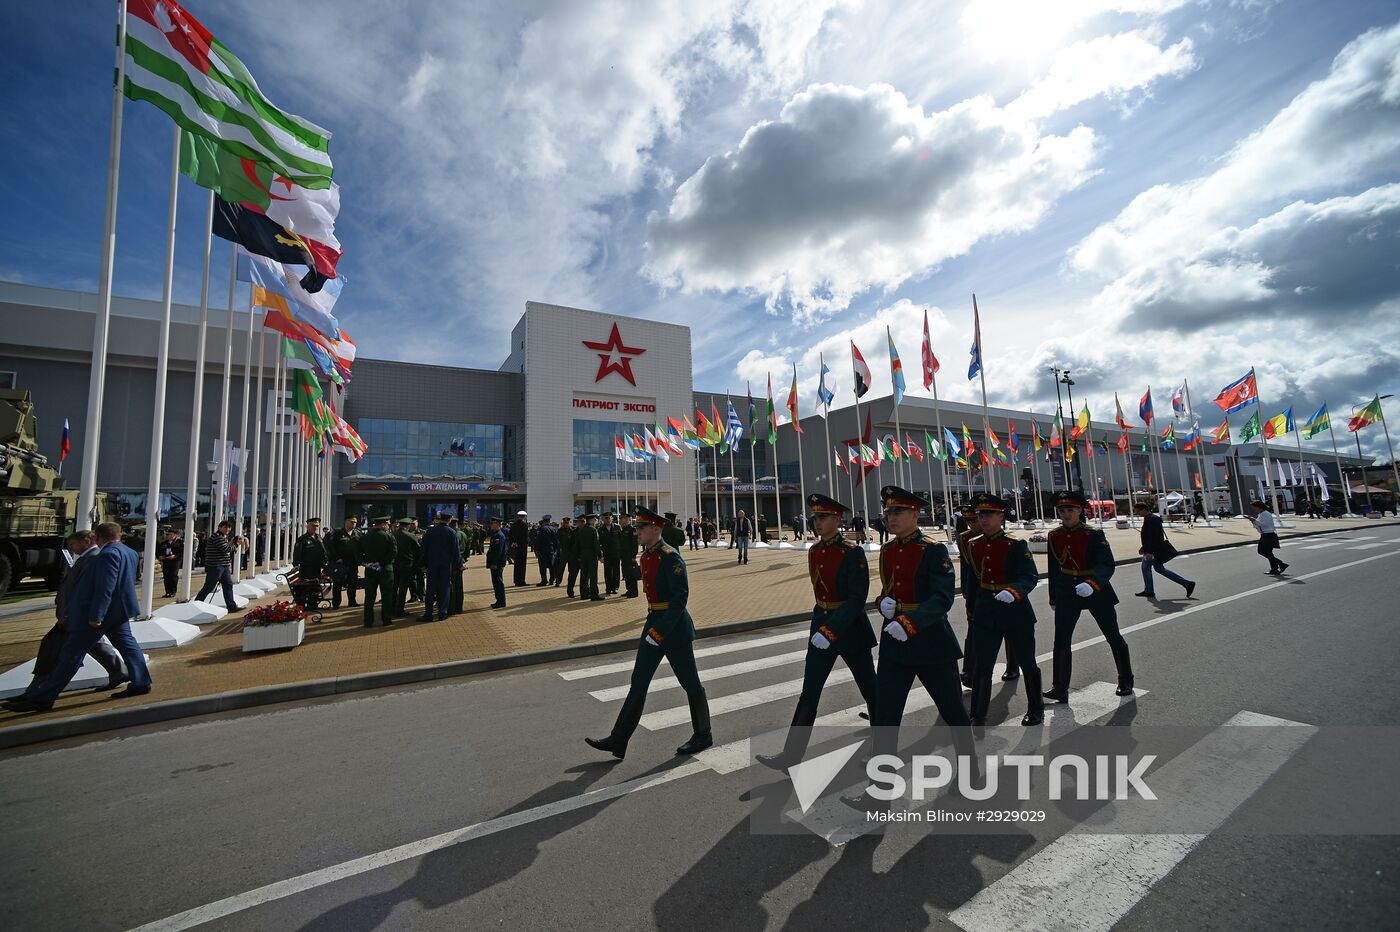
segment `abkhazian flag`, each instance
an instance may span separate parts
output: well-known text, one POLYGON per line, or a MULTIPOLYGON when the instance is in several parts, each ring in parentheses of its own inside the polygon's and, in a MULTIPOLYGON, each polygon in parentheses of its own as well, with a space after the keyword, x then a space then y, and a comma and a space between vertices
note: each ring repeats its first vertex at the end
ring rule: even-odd
POLYGON ((901 361, 889 330, 887 327, 887 340, 892 381, 894 393, 894 402, 897 406, 903 399, 905 392, 905 381, 901 361))
POLYGON ((855 383, 855 391, 857 399, 864 396, 869 391, 871 384, 871 372, 857 346, 851 341, 853 371, 855 383))
POLYGON ((818 391, 818 405, 822 407, 829 413, 830 405, 834 398, 834 390, 827 385, 827 377, 830 373, 829 367, 826 366, 823 359, 819 354, 820 373, 818 391))
POLYGON ((1378 394, 1372 402, 1351 417, 1348 426, 1349 431, 1356 432, 1381 420, 1383 415, 1378 394))
POLYGON ((1228 414, 1257 402, 1257 390, 1255 373, 1253 368, 1245 375, 1223 388, 1214 400, 1215 404, 1228 414))
POLYGON ((175 0, 128 0, 124 95, 130 99, 147 101, 166 113, 185 131, 211 138, 232 153, 264 164, 293 183, 309 189, 329 188, 334 168, 328 154, 329 132, 304 119, 282 111, 267 99, 243 64, 175 0))
POLYGON ((1266 439, 1275 439, 1292 431, 1294 427, 1291 405, 1282 412, 1263 423, 1263 432, 1266 439))
POLYGON ((1304 439, 1311 439, 1318 434, 1330 429, 1330 418, 1327 404, 1325 402, 1308 420, 1302 428, 1302 435, 1304 439))
POLYGON ((923 374, 923 382, 925 390, 929 390, 933 384, 935 374, 939 371, 939 363, 932 350, 928 321, 927 307, 925 308, 923 323, 923 339, 921 351, 921 355, 923 374))
POLYGON ((1219 444, 1229 444, 1231 441, 1230 427, 1227 419, 1212 432, 1212 442, 1219 444))
POLYGON ((1247 443, 1262 434, 1259 412, 1256 410, 1250 418, 1242 428, 1240 439, 1241 443, 1247 443))
POLYGON ((970 359, 968 373, 968 380, 975 379, 982 370, 983 365, 980 332, 980 316, 974 294, 973 300, 974 308, 974 339, 970 351, 970 359))
POLYGON ((790 413, 792 426, 800 434, 804 432, 800 426, 800 419, 798 409, 798 384, 796 366, 794 363, 793 368, 793 376, 788 399, 787 404, 790 413))

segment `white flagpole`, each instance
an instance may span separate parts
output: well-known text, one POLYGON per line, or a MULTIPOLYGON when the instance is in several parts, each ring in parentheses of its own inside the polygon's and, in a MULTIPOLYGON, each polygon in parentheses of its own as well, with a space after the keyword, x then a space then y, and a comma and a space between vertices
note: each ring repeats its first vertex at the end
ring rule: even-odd
POLYGON ((86 423, 82 440, 83 452, 75 530, 88 530, 93 526, 105 383, 105 375, 112 291, 123 118, 123 99, 125 68, 124 50, 127 28, 127 1, 120 0, 118 15, 115 74, 112 96, 112 109, 102 248, 98 299, 94 324, 86 423))
MULTIPOLYGON (((737 520, 737 492, 736 488, 737 480, 735 479, 736 473, 734 461, 734 443, 739 438, 731 437, 731 441, 728 445, 729 449, 730 471, 731 478, 730 482, 731 494, 731 520, 737 520)), ((726 396, 727 401, 726 420, 732 407, 732 400, 727 391, 726 396)))
POLYGON ((944 454, 944 458, 940 458, 940 481, 945 502, 945 516, 948 526, 952 527, 956 524, 952 517, 953 509, 953 503, 948 478, 946 455, 946 441, 941 420, 941 408, 938 397, 936 372, 931 375, 931 384, 933 395, 935 414, 935 428, 940 449, 944 454))
MULTIPOLYGON (((1091 477, 1094 487, 1094 500, 1098 501, 1102 500, 1098 481, 1096 460, 1098 455, 1093 450, 1092 423, 1087 429, 1086 450, 1091 461, 1091 477)), ((1097 521, 1097 526, 1102 528, 1102 513, 1100 512, 1097 521)))
MULTIPOLYGON (((899 400, 894 384, 894 353, 892 351, 889 358, 892 387, 893 410, 896 427, 896 445, 899 446, 899 439, 903 432, 898 410, 899 400)), ((896 475, 900 485, 907 489, 908 485, 907 471, 904 467, 902 459, 896 461, 895 467, 896 475)), ((887 324, 887 349, 893 348, 890 328, 887 324)))
MULTIPOLYGON (((193 561, 195 548, 195 523, 199 488, 198 475, 201 447, 203 390, 205 378, 206 346, 208 318, 208 295, 212 240, 212 227, 214 207, 214 193, 211 189, 208 193, 207 220, 205 230, 205 245, 201 289, 200 323, 197 341, 194 377, 192 420, 189 442, 186 491, 186 507, 180 600, 187 602, 192 598, 193 561)), ((213 517, 211 500, 210 518, 213 517)))
MULTIPOLYGON (((805 473, 802 458, 801 440, 802 432, 797 430, 798 425, 794 411, 793 427, 795 431, 798 450, 799 480, 799 497, 798 514, 805 513, 806 496, 805 489, 805 473)), ((803 534, 795 538, 800 544, 805 538, 806 534, 805 521, 804 522, 803 534)), ((796 366, 794 362, 793 366, 794 376, 794 385, 796 382, 796 366)))
POLYGON ((1254 379, 1256 390, 1256 401, 1260 424, 1260 439, 1264 462, 1266 483, 1269 491, 1273 508, 1273 512, 1276 516, 1280 514, 1277 495, 1277 489, 1273 477, 1270 473, 1272 469, 1266 433, 1264 429, 1265 423, 1264 415, 1265 405, 1257 389, 1258 380, 1254 367, 1251 367, 1251 375, 1254 379))
MULTIPOLYGON (((252 403, 254 411, 252 493, 249 541, 249 576, 256 576, 260 553, 257 544, 258 538, 259 492, 261 481, 263 417, 263 368, 265 355, 266 335, 261 329, 257 338, 258 350, 258 360, 254 394, 252 403)), ((255 317, 250 303, 250 323, 255 317)))
POLYGON ((775 548, 781 541, 781 520, 780 489, 779 467, 777 449, 777 439, 775 435, 774 441, 771 445, 773 455, 774 471, 775 522, 774 529, 775 548))
POLYGON ((162 307, 155 381, 149 472, 145 514, 146 527, 141 597, 142 617, 149 617, 153 610, 157 539, 159 535, 160 501, 163 445, 172 307, 173 273, 179 170, 180 127, 177 123, 173 130, 162 307))
MULTIPOLYGON (((1206 527, 1213 526, 1212 518, 1206 505, 1208 488, 1206 484, 1207 475, 1204 457, 1204 436, 1199 434, 1199 426, 1194 410, 1189 389, 1189 380, 1183 379, 1183 385, 1187 412, 1192 424, 1192 428, 1198 431, 1196 450, 1201 487, 1201 497, 1202 509, 1206 514, 1206 527)), ((1192 494, 1194 499, 1194 490, 1192 494)))
POLYGON ((228 438, 228 418, 231 401, 232 357, 232 341, 234 337, 236 282, 236 270, 237 248, 235 244, 230 244, 231 263, 230 270, 228 308, 225 338, 225 346, 219 432, 216 447, 218 465, 216 469, 218 478, 211 510, 210 533, 214 532, 218 524, 224 520, 227 512, 227 496, 230 471, 230 444, 228 438))
POLYGON ((262 556, 262 561, 270 572, 280 567, 275 561, 275 542, 280 524, 280 486, 282 479, 279 456, 280 444, 280 415, 283 366, 282 367, 281 337, 279 333, 273 340, 274 352, 272 383, 272 391, 274 402, 269 422, 269 475, 267 505, 267 528, 262 556))
MULTIPOLYGON (((1301 427, 1297 424, 1295 419, 1294 431, 1295 437, 1295 445, 1298 458, 1299 470, 1302 474, 1303 486, 1304 492, 1310 504, 1312 495, 1311 483, 1306 473, 1303 469, 1303 462, 1301 442, 1301 427)), ((1298 504, 1295 500, 1295 511, 1296 513, 1298 504)))
POLYGON ((1390 456, 1392 467, 1396 482, 1396 494, 1400 496, 1400 466, 1396 463, 1387 424, 1384 416, 1383 407, 1380 403, 1378 397, 1377 405, 1387 445, 1388 455, 1390 456))
POLYGON ((1328 416, 1328 429, 1333 449, 1335 463, 1337 467, 1340 482, 1343 490, 1346 516, 1354 517, 1349 492, 1349 488, 1343 471, 1335 438, 1335 434, 1331 421, 1329 407, 1328 416))
POLYGON ((1135 494, 1131 466, 1131 454, 1132 442, 1130 434, 1127 430, 1120 428, 1123 435, 1129 437, 1123 454, 1129 505, 1128 514, 1129 526, 1132 527, 1135 516, 1134 508, 1135 504, 1135 494))
MULTIPOLYGON (((249 285, 248 312, 248 322, 246 335, 242 398, 242 413, 240 423, 238 500, 235 504, 235 537, 240 537, 244 535, 243 523, 245 515, 245 501, 248 496, 248 471, 247 466, 249 405, 250 401, 253 339, 253 322, 251 285, 249 285)), ((235 552, 232 578, 236 584, 242 580, 241 567, 242 563, 241 556, 235 552)))
MULTIPOLYGON (((854 405, 856 423, 855 428, 855 437, 858 450, 864 445, 862 424, 860 416, 860 398, 859 384, 855 369, 855 347, 853 341, 849 341, 851 349, 851 360, 852 364, 854 405)), ((861 481, 861 509, 867 528, 869 528, 872 518, 869 508, 869 492, 868 485, 864 480, 866 475, 864 450, 860 450, 858 462, 861 481)), ((853 512, 857 507, 853 500, 852 505, 853 512)))
MULTIPOLYGON (((753 499, 753 512, 748 517, 752 520, 755 531, 757 527, 758 503, 756 464, 754 448, 757 441, 756 431, 750 440, 751 492, 753 499)), ((753 422, 750 422, 750 431, 754 430, 753 422)))
MULTIPOLYGON (((819 390, 819 400, 824 410, 823 419, 826 448, 835 449, 830 440, 829 420, 830 416, 830 404, 822 400, 819 390)), ((823 354, 819 353, 819 385, 824 389, 824 376, 820 374, 825 370, 823 354)), ((834 472, 830 472, 829 477, 829 496, 835 500, 836 496, 834 486, 834 472)))
MULTIPOLYGON (((980 314, 978 310, 975 294, 972 295, 977 329, 977 334, 979 353, 979 373, 984 421, 984 451, 990 440, 990 428, 985 378, 986 360, 985 345, 981 342, 980 333, 980 314)), ((991 488, 991 480, 995 467, 990 465, 985 467, 988 471, 985 477, 989 492, 994 492, 991 488)))
MULTIPOLYGON (((1116 494, 1112 463, 1112 457, 1107 447, 1106 438, 1104 454, 1106 459, 1106 468, 1108 473, 1110 501, 1116 501, 1116 494)), ((1107 433, 1104 437, 1107 438, 1107 433)))

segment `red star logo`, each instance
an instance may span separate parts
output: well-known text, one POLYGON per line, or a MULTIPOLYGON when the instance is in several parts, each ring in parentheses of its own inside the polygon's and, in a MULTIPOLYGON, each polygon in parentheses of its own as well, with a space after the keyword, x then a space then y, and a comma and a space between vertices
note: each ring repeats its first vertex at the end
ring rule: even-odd
POLYGON ((621 340, 618 324, 614 322, 607 342, 582 341, 584 346, 599 351, 600 366, 594 382, 599 382, 612 372, 617 372, 635 387, 636 382, 631 369, 631 357, 644 353, 646 349, 627 347, 621 340), (618 356, 618 361, 613 361, 614 353, 618 356))

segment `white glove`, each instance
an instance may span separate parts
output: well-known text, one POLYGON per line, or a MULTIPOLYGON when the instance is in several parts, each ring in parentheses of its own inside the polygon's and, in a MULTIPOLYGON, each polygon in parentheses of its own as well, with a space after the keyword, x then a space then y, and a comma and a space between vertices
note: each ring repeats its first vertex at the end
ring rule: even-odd
POLYGON ((996 601, 1008 604, 1014 603, 1016 597, 1008 590, 1004 589, 995 593, 994 598, 996 601))
POLYGON ((897 641, 904 642, 908 640, 908 634, 902 625, 895 621, 891 621, 883 630, 897 641))
POLYGON ((813 634, 810 640, 811 644, 817 648, 824 650, 831 646, 829 640, 819 632, 813 634))
POLYGON ((659 645, 649 634, 645 638, 646 642, 652 646, 659 647, 659 645))
POLYGON ((1075 591, 1080 597, 1087 598, 1093 594, 1094 590, 1092 586, 1086 582, 1081 582, 1075 586, 1075 591))
POLYGON ((897 610, 897 601, 887 596, 881 598, 876 605, 881 615, 887 619, 893 619, 897 610))

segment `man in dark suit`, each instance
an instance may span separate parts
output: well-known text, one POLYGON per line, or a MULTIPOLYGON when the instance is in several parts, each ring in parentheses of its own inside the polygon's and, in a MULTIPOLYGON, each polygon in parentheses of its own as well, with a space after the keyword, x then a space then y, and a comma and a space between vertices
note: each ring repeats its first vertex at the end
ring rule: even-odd
MULTIPOLYGON (((67 614, 72 592, 81 574, 97 551, 91 530, 71 534, 66 541, 69 553, 74 557, 72 565, 65 572, 55 595, 56 624, 41 639, 33 671, 33 679, 25 693, 26 697, 41 684, 53 669, 67 637, 67 614)), ((87 654, 99 662, 109 674, 109 681, 100 689, 113 690, 129 680, 121 657, 106 641, 97 640, 87 654)))
POLYGON ((27 698, 19 698, 5 703, 5 708, 18 712, 46 711, 82 666, 82 658, 104 634, 126 663, 131 684, 113 698, 145 695, 151 691, 151 679, 141 650, 130 630, 129 620, 140 612, 135 587, 138 558, 134 551, 120 543, 121 529, 117 523, 102 523, 96 529, 96 539, 101 549, 87 559, 91 561, 79 576, 68 599, 67 636, 53 671, 27 698))
POLYGON ((1134 594, 1139 597, 1156 598, 1152 575, 1153 571, 1183 586, 1186 591, 1186 597, 1190 600, 1197 584, 1182 577, 1166 568, 1165 564, 1178 554, 1166 537, 1161 517, 1153 512, 1146 502, 1138 502, 1133 509, 1142 522, 1140 534, 1141 545, 1139 551, 1142 557, 1142 573, 1144 581, 1144 590, 1134 594))
POLYGON ((536 529, 533 545, 538 565, 540 577, 537 587, 550 586, 554 581, 554 568, 559 542, 556 529, 551 523, 552 515, 544 515, 536 529))
POLYGON ((462 564, 462 556, 458 532, 448 524, 450 515, 445 512, 439 512, 435 516, 433 525, 425 532, 421 544, 421 555, 426 574, 426 586, 424 596, 424 611, 420 621, 434 621, 434 606, 437 612, 436 621, 448 618, 451 594, 451 576, 454 571, 460 575, 462 564))

